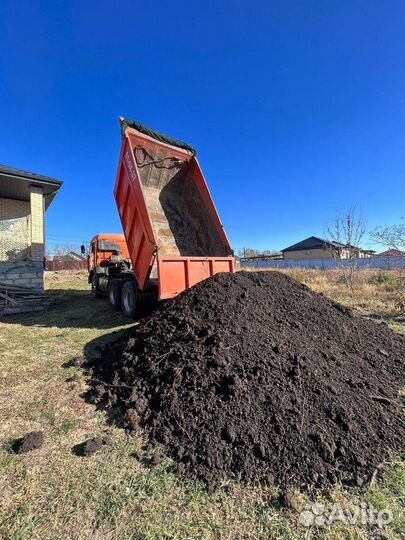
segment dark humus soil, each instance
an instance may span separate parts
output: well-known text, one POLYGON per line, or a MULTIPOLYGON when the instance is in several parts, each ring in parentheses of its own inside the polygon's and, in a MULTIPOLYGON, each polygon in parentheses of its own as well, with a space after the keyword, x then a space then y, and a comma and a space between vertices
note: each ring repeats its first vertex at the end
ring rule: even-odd
POLYGON ((133 429, 144 427, 152 443, 160 443, 174 460, 178 471, 192 478, 202 480, 213 489, 226 479, 260 482, 274 482, 281 487, 326 488, 337 481, 359 485, 369 480, 376 469, 388 456, 390 450, 399 451, 405 449, 405 422, 401 409, 399 393, 405 382, 405 340, 385 327, 353 316, 348 311, 281 273, 241 273, 232 275, 222 274, 199 284, 176 299, 161 305, 151 317, 129 331, 123 339, 107 347, 92 368, 93 385, 90 395, 91 401, 120 410, 123 425, 133 429))
POLYGON ((44 436, 43 432, 39 431, 34 431, 26 434, 20 439, 15 442, 15 449, 17 453, 24 453, 41 448, 44 442, 44 436))

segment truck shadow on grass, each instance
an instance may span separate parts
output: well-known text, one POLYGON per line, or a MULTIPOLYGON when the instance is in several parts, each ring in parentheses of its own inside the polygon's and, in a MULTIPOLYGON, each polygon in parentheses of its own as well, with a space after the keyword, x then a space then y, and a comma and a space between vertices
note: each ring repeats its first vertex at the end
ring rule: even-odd
POLYGON ((5 324, 18 324, 28 326, 69 328, 98 329, 107 329, 121 326, 131 324, 132 321, 122 315, 122 313, 113 311, 110 307, 106 299, 94 299, 89 291, 84 290, 64 289, 51 289, 46 292, 47 296, 51 298, 51 303, 48 309, 44 311, 5 316, 0 321, 5 324))

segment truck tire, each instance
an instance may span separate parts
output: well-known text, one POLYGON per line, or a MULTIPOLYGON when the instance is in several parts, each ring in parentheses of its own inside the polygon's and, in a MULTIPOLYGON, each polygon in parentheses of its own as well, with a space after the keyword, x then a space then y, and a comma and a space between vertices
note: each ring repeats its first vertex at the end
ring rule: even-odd
POLYGON ((137 306, 138 302, 138 289, 135 280, 125 281, 122 288, 121 301, 122 311, 125 316, 130 318, 134 318, 137 316, 138 312, 137 306))
POLYGON ((99 287, 98 278, 97 274, 94 273, 91 283, 91 290, 93 297, 98 299, 103 297, 101 296, 103 296, 101 291, 99 287))
POLYGON ((114 311, 119 311, 122 309, 121 304, 121 296, 123 284, 122 285, 122 280, 118 279, 112 279, 109 284, 108 289, 108 297, 109 303, 111 307, 114 311))

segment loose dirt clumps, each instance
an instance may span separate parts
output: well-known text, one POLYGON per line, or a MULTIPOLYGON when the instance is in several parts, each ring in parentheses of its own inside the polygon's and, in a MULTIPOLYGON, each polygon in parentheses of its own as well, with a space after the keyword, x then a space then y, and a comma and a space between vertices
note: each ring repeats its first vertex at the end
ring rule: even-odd
POLYGON ((405 381, 405 339, 381 325, 353 316, 350 311, 278 272, 258 273, 241 272, 236 274, 221 274, 202 282, 172 301, 162 303, 152 315, 130 330, 117 342, 108 345, 92 367, 93 386, 90 392, 90 401, 112 409, 114 418, 130 429, 144 428, 151 443, 161 445, 174 462, 178 471, 194 479, 203 480, 211 490, 230 479, 248 482, 274 483, 284 489, 297 486, 302 489, 327 488, 337 482, 360 485, 370 480, 374 472, 392 451, 402 451, 405 446, 405 423, 399 396, 405 381))
POLYGON ((108 437, 100 438, 102 437, 94 437, 96 438, 91 438, 73 447, 73 453, 78 456, 87 457, 91 456, 97 452, 105 445, 110 444, 110 438, 108 437))
POLYGON ((42 447, 44 442, 44 435, 42 431, 34 431, 26 434, 20 439, 16 442, 16 452, 20 454, 22 453, 26 453, 30 451, 38 449, 42 447))

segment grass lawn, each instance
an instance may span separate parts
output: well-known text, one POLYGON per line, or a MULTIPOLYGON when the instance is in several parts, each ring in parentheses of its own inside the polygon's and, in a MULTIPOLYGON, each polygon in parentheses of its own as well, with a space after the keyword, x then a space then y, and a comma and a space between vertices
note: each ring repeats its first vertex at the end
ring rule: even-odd
MULTIPOLYGON (((346 491, 339 486, 328 498, 317 501, 326 504, 339 503, 343 510, 359 508, 362 503, 392 512, 392 521, 382 529, 362 523, 360 518, 352 525, 338 521, 334 524, 306 527, 300 523, 300 514, 312 502, 301 493, 294 494, 294 511, 279 508, 276 489, 233 484, 225 485, 215 494, 207 494, 203 486, 180 479, 173 472, 170 460, 165 458, 157 465, 150 467, 137 460, 134 455, 145 443, 141 435, 129 436, 122 430, 109 424, 104 414, 85 402, 82 396, 87 384, 79 367, 68 367, 73 358, 96 353, 95 347, 112 338, 128 325, 128 320, 110 310, 106 301, 91 299, 84 273, 47 275, 47 290, 54 300, 52 307, 46 312, 4 318, 0 324, 0 539, 26 540, 109 539, 125 540, 192 539, 331 539, 399 539, 405 537, 404 511, 405 505, 405 461, 396 456, 387 464, 383 476, 373 486, 346 491), (26 433, 41 429, 46 437, 43 447, 30 453, 18 455, 12 452, 12 441, 26 433), (71 450, 90 436, 111 436, 111 443, 92 456, 85 458, 76 456, 71 450)), ((373 309, 359 305, 369 316, 383 316, 396 329, 403 328, 403 321, 390 309, 377 308, 373 309)), ((332 295, 345 300, 340 288, 334 286, 332 295)), ((312 285, 317 291, 322 288, 314 278, 312 285)))

